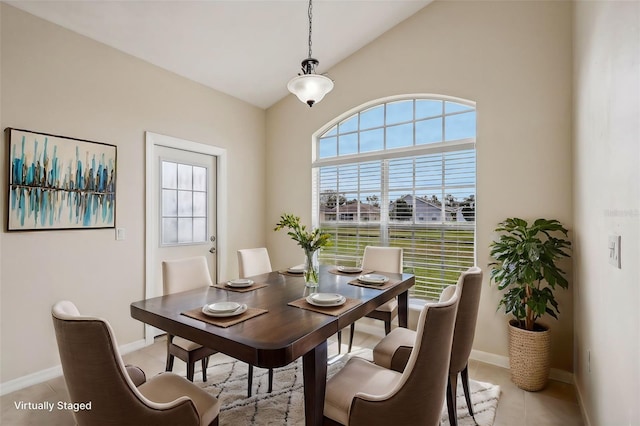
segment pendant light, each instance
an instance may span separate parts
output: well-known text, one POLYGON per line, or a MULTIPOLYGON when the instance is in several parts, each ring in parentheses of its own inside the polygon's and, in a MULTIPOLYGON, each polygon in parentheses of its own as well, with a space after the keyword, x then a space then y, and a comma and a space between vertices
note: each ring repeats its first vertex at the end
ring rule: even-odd
POLYGON ((295 95, 301 101, 307 104, 311 107, 316 103, 321 101, 327 93, 333 89, 334 85, 333 81, 324 75, 316 74, 315 70, 319 62, 317 59, 312 58, 312 0, 309 0, 308 14, 309 20, 308 57, 301 62, 303 73, 290 80, 287 86, 288 90, 295 95))

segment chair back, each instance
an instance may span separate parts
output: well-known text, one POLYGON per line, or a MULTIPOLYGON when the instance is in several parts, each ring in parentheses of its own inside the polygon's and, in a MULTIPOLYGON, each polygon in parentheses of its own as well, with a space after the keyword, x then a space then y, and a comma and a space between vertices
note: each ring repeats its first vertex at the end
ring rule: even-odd
POLYGON ((267 273, 272 272, 272 268, 268 252, 266 248, 252 248, 250 249, 242 249, 237 251, 239 271, 240 278, 244 278, 267 273))
POLYGON ((373 270, 382 272, 397 273, 402 273, 403 265, 403 249, 396 247, 388 247, 366 246, 363 254, 362 265, 363 270, 373 270))
POLYGON ((460 298, 460 291, 457 287, 452 297, 448 300, 433 304, 425 305, 420 313, 414 349, 411 353, 407 365, 398 383, 384 395, 378 396, 373 401, 370 397, 365 400, 356 395, 352 403, 349 420, 350 425, 390 424, 417 425, 439 425, 445 398, 455 320, 460 298))
POLYGON ((158 425, 179 424, 198 425, 200 421, 198 413, 192 401, 185 396, 177 403, 157 403, 149 400, 140 393, 131 380, 121 359, 111 327, 104 319, 81 315, 75 305, 69 301, 62 301, 55 304, 52 309, 52 317, 63 371, 71 402, 78 403, 91 403, 91 409, 73 412, 77 425, 132 425, 151 424, 158 425))
POLYGON ((472 349, 474 338, 481 291, 483 274, 481 269, 477 267, 473 267, 462 273, 458 280, 457 286, 460 287, 460 299, 454 332, 450 368, 450 373, 460 373, 466 366, 472 349))
POLYGON ((213 285, 206 258, 202 256, 193 257, 174 260, 167 260, 162 262, 163 289, 165 294, 170 294, 189 290, 200 287, 213 285))

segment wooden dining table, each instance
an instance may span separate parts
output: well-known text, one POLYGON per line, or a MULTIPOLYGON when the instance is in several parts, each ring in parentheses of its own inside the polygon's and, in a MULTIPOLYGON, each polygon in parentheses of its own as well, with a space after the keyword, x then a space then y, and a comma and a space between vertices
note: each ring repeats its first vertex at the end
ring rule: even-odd
POLYGON ((251 291, 241 292, 211 286, 134 302, 130 306, 130 313, 133 318, 163 330, 169 334, 185 338, 255 366, 266 368, 274 368, 284 366, 302 357, 306 425, 321 425, 323 421, 323 412, 327 374, 327 339, 384 303, 398 296, 398 320, 401 327, 407 327, 408 311, 408 290, 416 283, 413 274, 399 274, 374 271, 388 277, 393 285, 383 289, 358 286, 349 283, 357 279, 358 274, 336 274, 335 267, 322 265, 320 271, 318 288, 306 287, 302 276, 289 275, 286 271, 276 272, 250 277, 255 283, 267 285, 251 291), (263 309, 267 312, 228 327, 222 327, 184 315, 188 311, 213 303, 227 301, 246 304, 251 308, 263 309), (293 302, 311 294, 311 292, 336 293, 344 295, 353 307, 338 315, 331 315, 289 305, 293 302))

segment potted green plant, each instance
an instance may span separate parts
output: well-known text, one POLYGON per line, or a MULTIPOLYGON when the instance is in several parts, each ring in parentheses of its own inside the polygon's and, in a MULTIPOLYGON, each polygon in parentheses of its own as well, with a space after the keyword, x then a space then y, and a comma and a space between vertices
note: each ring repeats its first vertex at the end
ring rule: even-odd
POLYGON ((284 228, 289 229, 288 235, 302 247, 305 253, 305 270, 304 274, 306 286, 313 287, 318 286, 318 279, 319 267, 317 255, 317 251, 321 248, 330 245, 330 235, 323 232, 318 228, 311 231, 307 230, 306 226, 300 223, 300 217, 286 213, 281 215, 280 219, 273 231, 278 231, 284 228))
POLYGON ((556 263, 562 258, 569 257, 567 250, 571 248, 571 243, 567 238, 568 232, 558 220, 537 219, 531 225, 521 218, 508 218, 499 224, 495 231, 499 233, 498 239, 490 244, 490 255, 494 261, 490 265, 490 281, 495 283, 504 292, 497 309, 503 308, 506 314, 511 314, 514 318, 509 323, 509 352, 512 381, 523 389, 533 391, 543 389, 547 382, 550 364, 550 333, 548 327, 536 321, 546 314, 558 319, 559 309, 554 293, 557 287, 568 289, 568 282, 563 271, 556 263))

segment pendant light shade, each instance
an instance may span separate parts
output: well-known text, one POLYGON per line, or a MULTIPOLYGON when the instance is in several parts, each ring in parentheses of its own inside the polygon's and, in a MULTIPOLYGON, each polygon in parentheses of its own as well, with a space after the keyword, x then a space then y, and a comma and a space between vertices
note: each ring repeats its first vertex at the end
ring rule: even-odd
MULTIPOLYGON (((334 85, 333 81, 328 77, 311 72, 299 75, 291 79, 288 84, 287 87, 290 92, 297 96, 300 101, 309 105, 310 107, 314 104, 321 101, 327 93, 328 93, 333 89, 334 85)), ((305 70, 305 64, 309 59, 302 62, 303 68, 305 70)), ((317 64, 317 61, 311 58, 311 60, 317 64)))
POLYGON ((303 60, 301 64, 303 73, 290 80, 287 86, 288 90, 295 95, 301 102, 306 103, 310 107, 323 99, 325 95, 333 89, 334 85, 333 81, 324 75, 316 74, 315 69, 319 62, 318 60, 311 57, 312 53, 312 0, 309 0, 308 16, 309 18, 309 36, 308 41, 309 51, 309 55, 307 59, 303 60))

